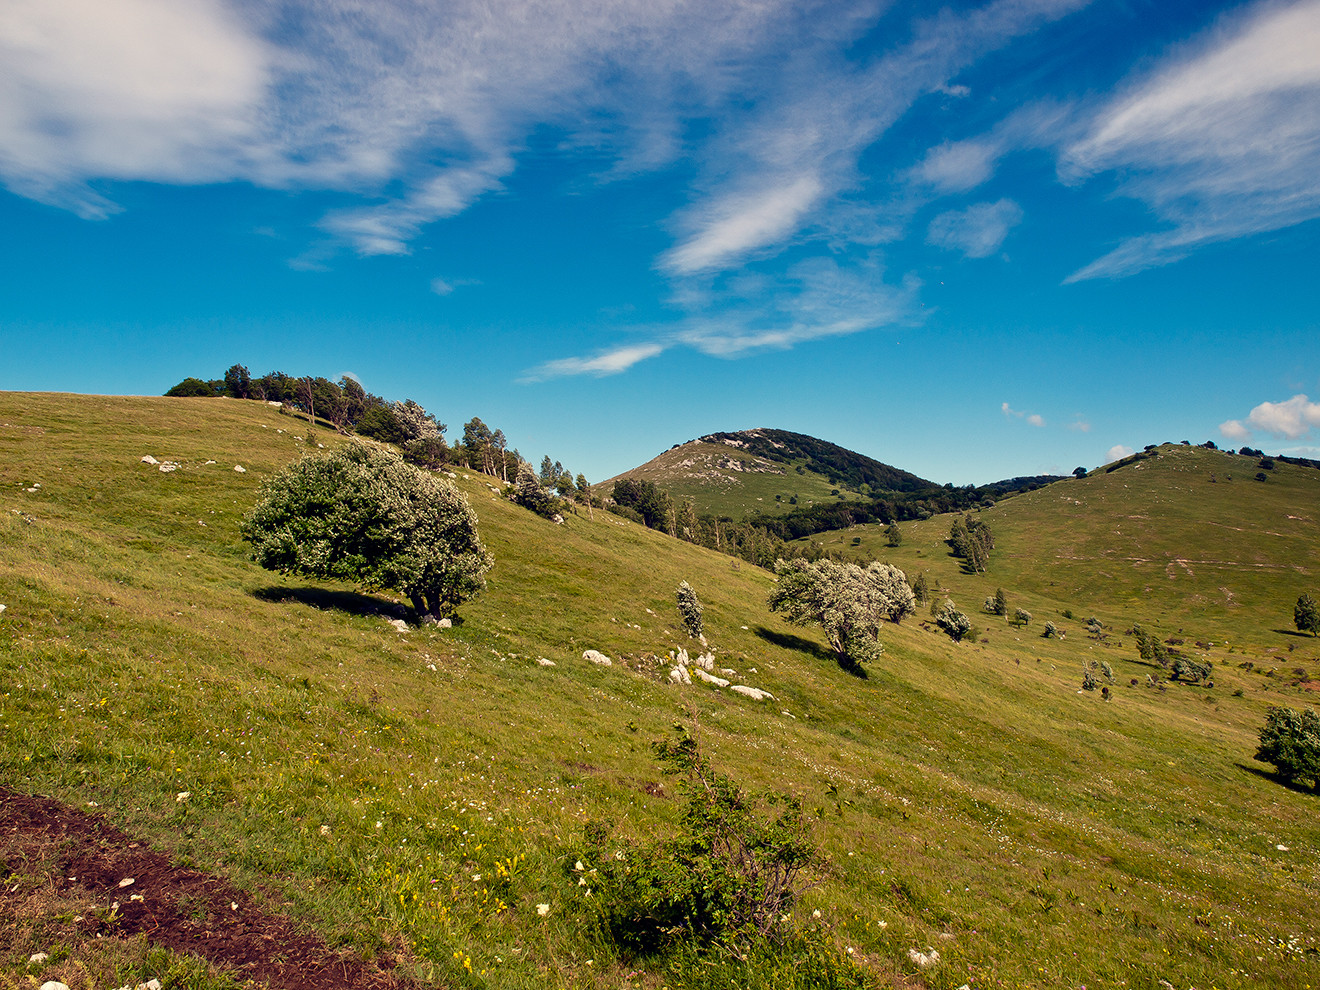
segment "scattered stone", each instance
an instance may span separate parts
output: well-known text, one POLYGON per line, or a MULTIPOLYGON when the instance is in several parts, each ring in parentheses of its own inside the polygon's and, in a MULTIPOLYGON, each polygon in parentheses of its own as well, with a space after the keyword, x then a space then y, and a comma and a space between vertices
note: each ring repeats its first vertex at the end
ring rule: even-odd
POLYGON ((151 455, 146 455, 141 458, 141 463, 152 465, 156 465, 160 463, 158 460, 151 455))
POLYGON ((322 824, 319 829, 319 834, 324 837, 329 837, 332 833, 331 827, 327 824, 322 824))
POLYGON ((730 686, 730 681, 707 672, 704 668, 699 667, 694 671, 699 678, 707 683, 713 684, 721 688, 726 688, 730 686))
POLYGON ((176 793, 176 803, 182 804, 187 802, 190 798, 192 794, 188 791, 184 791, 176 793))
POLYGON ((556 663, 543 657, 539 657, 535 659, 537 664, 546 667, 551 667, 556 666, 556 663))
POLYGON ((928 951, 923 953, 915 949, 909 949, 908 955, 910 960, 923 969, 928 968, 938 963, 940 958, 938 951, 928 946, 928 951))
POLYGON ((71 990, 65 983, 57 981, 47 981, 40 986, 39 990, 71 990))
POLYGON ((31 964, 41 964, 45 962, 49 959, 49 955, 44 952, 38 952, 31 955, 28 961, 31 964))
POLYGON ((0 605, 0 613, 2 613, 7 609, 7 605, 1 604, 0 605))
POLYGON ((208 460, 204 462, 204 466, 207 466, 216 464, 217 462, 213 460, 208 460))
POLYGON ((602 653, 593 649, 588 649, 583 654, 583 659, 595 664, 603 666, 608 666, 612 665, 611 659, 602 653))
POLYGON ((246 469, 241 465, 235 465, 233 470, 238 473, 246 473, 246 469))
POLYGON ((158 469, 161 473, 170 473, 179 469, 179 464, 175 462, 167 462, 169 461, 159 464, 158 469))
POLYGON ((405 633, 409 632, 409 626, 403 619, 386 619, 387 624, 394 628, 398 633, 405 633))
POLYGON ((131 886, 135 883, 135 878, 125 878, 120 880, 117 887, 121 888, 125 888, 131 886))
POLYGON ((686 666, 679 664, 670 670, 669 679, 677 684, 691 684, 691 680, 690 675, 686 666))
POLYGON ((774 696, 770 692, 744 685, 734 685, 729 689, 735 692, 744 695, 754 700, 759 701, 767 699, 774 700, 774 696))
POLYGON ((552 522, 557 525, 564 525, 564 517, 556 512, 551 518, 552 522))
POLYGON ((707 672, 714 672, 714 653, 708 652, 697 657, 695 662, 698 667, 707 672))

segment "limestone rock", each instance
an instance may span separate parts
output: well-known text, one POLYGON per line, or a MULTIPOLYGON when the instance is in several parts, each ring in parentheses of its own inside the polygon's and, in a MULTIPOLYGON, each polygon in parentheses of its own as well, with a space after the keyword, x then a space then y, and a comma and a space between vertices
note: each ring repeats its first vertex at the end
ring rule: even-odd
POLYGON ((151 455, 146 455, 141 458, 141 463, 152 465, 156 465, 160 463, 158 460, 151 455))
POLYGON ((597 650, 589 649, 583 652, 583 659, 600 666, 609 666, 613 663, 610 658, 597 650))
POLYGON ((773 695, 767 691, 743 685, 734 685, 729 689, 735 692, 744 695, 754 700, 760 701, 767 699, 774 699, 773 695))
POLYGON ((702 680, 721 688, 727 688, 730 684, 729 680, 714 675, 700 667, 695 668, 696 675, 702 680))

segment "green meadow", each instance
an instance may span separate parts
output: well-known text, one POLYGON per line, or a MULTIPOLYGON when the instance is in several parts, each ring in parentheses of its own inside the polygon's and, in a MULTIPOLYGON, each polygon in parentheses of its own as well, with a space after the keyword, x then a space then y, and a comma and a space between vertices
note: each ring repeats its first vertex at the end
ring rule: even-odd
MULTIPOLYGON (((484 475, 455 472, 496 561, 484 596, 464 606, 454 628, 393 628, 394 595, 270 574, 249 561, 238 527, 262 480, 293 459, 347 440, 256 402, 0 393, 0 784, 88 808, 185 864, 224 876, 336 946, 397 959, 399 975, 427 987, 801 987, 821 985, 789 958, 623 957, 597 933, 591 862, 583 829, 602 819, 635 840, 672 833, 680 809, 649 745, 685 726, 717 767, 748 789, 798 796, 826 861, 794 916, 857 984, 876 987, 1320 988, 1320 794, 1286 785, 1251 757, 1268 706, 1312 704, 1320 642, 1291 631, 1292 603, 1301 591, 1320 592, 1320 472, 1279 464, 1261 484, 1252 458, 1164 446, 1157 457, 1014 497, 982 512, 997 537, 987 573, 967 575, 947 552, 948 517, 903 524, 903 545, 890 550, 879 527, 816 536, 922 573, 973 618, 977 640, 955 644, 919 615, 882 631, 887 653, 860 678, 838 668, 817 629, 789 627, 764 607, 772 574, 596 510, 555 524, 511 504, 484 475), (668 682, 668 652, 692 647, 674 607, 675 586, 686 579, 700 595, 717 665, 775 696, 761 703, 711 686, 668 682), (1137 621, 1214 662, 1213 686, 1151 686, 1127 629, 1137 621), (978 608, 998 586, 1034 619, 1022 629, 978 608), (1110 700, 1079 689, 1086 660, 1103 659, 1116 672, 1110 700), (1109 627, 1100 641, 1084 634, 1092 613, 1109 627), (609 668, 583 661, 587 648, 614 658, 609 668), (1047 619, 1066 631, 1064 640, 1039 636, 1047 619), (923 969, 910 952, 940 956, 923 969), (178 464, 165 473, 142 456, 178 464)), ((125 946, 77 937, 55 911, 0 925, 0 974, 12 986, 36 985, 27 958, 56 945, 87 987, 110 987, 125 946)), ((49 881, 40 864, 5 861, 8 886, 36 891, 49 881)), ((172 986, 226 985, 226 977, 176 958, 172 986)))

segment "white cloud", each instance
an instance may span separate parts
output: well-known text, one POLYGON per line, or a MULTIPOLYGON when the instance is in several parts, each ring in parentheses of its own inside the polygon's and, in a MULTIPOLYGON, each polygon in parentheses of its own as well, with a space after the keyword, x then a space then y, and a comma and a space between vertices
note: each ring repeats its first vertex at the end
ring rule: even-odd
POLYGON ((681 291, 677 298, 689 311, 676 330, 665 330, 648 343, 628 346, 586 358, 574 357, 551 361, 525 374, 524 382, 578 374, 611 374, 625 371, 640 360, 680 345, 710 356, 732 360, 767 351, 788 349, 804 342, 870 331, 885 327, 912 326, 917 319, 919 282, 909 276, 896 285, 885 281, 883 268, 874 259, 846 269, 829 258, 812 258, 794 265, 782 279, 755 277, 732 279, 725 288, 681 291))
POLYGON ((1059 166, 1063 177, 1076 181, 1108 170, 1124 175, 1120 191, 1144 201, 1167 226, 1163 231, 1133 237, 1069 277, 1068 281, 1125 275, 1178 260, 1202 245, 1294 225, 1320 216, 1320 85, 1320 0, 1305 0, 1295 4, 1258 3, 1244 16, 1233 16, 1194 46, 1173 55, 1100 109, 1084 137, 1068 146, 1059 166))
POLYGON ((667 253, 660 264, 668 270, 681 274, 720 268, 730 259, 742 256, 765 245, 780 242, 797 230, 805 216, 821 197, 823 186, 816 177, 807 175, 782 186, 742 195, 716 205, 720 215, 708 218, 706 225, 690 239, 667 253))
POLYGON ((574 357, 552 360, 526 373, 521 380, 525 383, 578 375, 589 375, 600 377, 616 374, 627 370, 638 363, 663 353, 667 348, 666 344, 659 342, 648 342, 641 344, 630 345, 602 352, 588 358, 574 357))
POLYGON ((1320 426, 1320 403, 1311 402, 1305 394, 1298 394, 1282 403, 1263 402, 1251 410, 1247 420, 1251 427, 1282 438, 1297 439, 1315 427, 1320 426))
MULTIPOLYGON (((781 249, 805 227, 817 226, 827 231, 837 223, 852 224, 857 219, 841 195, 858 185, 857 159, 923 96, 950 88, 952 77, 1003 45, 1085 5, 1090 0, 993 0, 985 6, 958 14, 946 12, 915 24, 911 39, 864 68, 840 65, 825 57, 812 61, 788 58, 779 69, 784 81, 780 92, 768 94, 759 112, 737 121, 709 147, 700 185, 704 192, 675 218, 681 242, 660 260, 663 268, 677 274, 730 267, 751 254, 781 249)), ((952 174, 960 166, 949 162, 942 174, 952 174)))
POLYGON ((275 48, 258 38, 225 6, 206 0, 9 0, 0 21, 0 178, 16 193, 67 208, 86 218, 102 218, 118 208, 86 186, 87 179, 104 178, 188 183, 225 180, 247 174, 262 157, 260 108, 279 62, 275 48))
POLYGON ((1113 446, 1107 451, 1105 461, 1107 463, 1119 460, 1134 453, 1134 449, 1125 445, 1119 444, 1113 446))
POLYGON ((1220 424, 1218 428, 1222 436, 1231 440, 1238 441, 1247 439, 1250 435, 1250 431, 1238 420, 1229 420, 1220 424))
POLYGON ((951 250, 958 250, 972 258, 984 258, 997 251, 1012 228, 1021 221, 1023 214, 1019 206, 1011 200, 1003 199, 993 203, 979 203, 960 211, 947 211, 936 216, 929 226, 927 238, 928 243, 951 250))
POLYGON ((1088 433, 1091 429, 1091 424, 1083 417, 1079 414, 1067 427, 1070 430, 1084 433, 1088 433))
POLYGON ((1029 414, 1023 411, 1014 410, 1007 401, 1001 404, 1001 410, 1005 416, 1014 418, 1023 419, 1030 425, 1037 427, 1044 427, 1046 423, 1045 419, 1040 414, 1034 413, 1029 414))
POLYGON ((434 277, 430 283, 430 290, 441 297, 450 295, 460 288, 480 284, 480 280, 472 279, 448 279, 440 277, 434 277))

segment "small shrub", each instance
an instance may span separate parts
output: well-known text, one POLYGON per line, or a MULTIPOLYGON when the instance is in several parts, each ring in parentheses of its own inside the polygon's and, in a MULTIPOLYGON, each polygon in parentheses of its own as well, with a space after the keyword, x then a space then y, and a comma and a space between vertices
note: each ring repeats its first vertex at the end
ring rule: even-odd
POLYGON ((957 610, 953 602, 947 598, 935 616, 935 621, 955 642, 959 642, 971 630, 971 622, 967 615, 957 610))
POLYGON ((1014 615, 1014 620, 1017 625, 1022 626, 1029 625, 1032 619, 1032 614, 1028 611, 1021 608, 1016 608, 1014 615))
POLYGON ((782 943, 792 935, 791 914, 799 895, 811 885, 812 870, 821 862, 796 799, 775 793, 757 803, 728 777, 713 770, 691 735, 681 730, 677 741, 653 744, 665 773, 680 777, 684 806, 673 836, 645 843, 613 842, 606 825, 588 828, 587 848, 578 860, 586 870, 595 869, 596 898, 605 935, 627 955, 693 946, 699 950, 722 944, 742 952, 759 945, 782 943))
POLYGON ((678 611, 690 637, 695 638, 701 636, 703 631, 703 608, 695 592, 687 582, 683 580, 677 588, 676 598, 678 611))
POLYGON ((1043 638, 1058 638, 1058 630, 1055 624, 1051 621, 1047 621, 1044 626, 1044 630, 1042 634, 1043 638))

